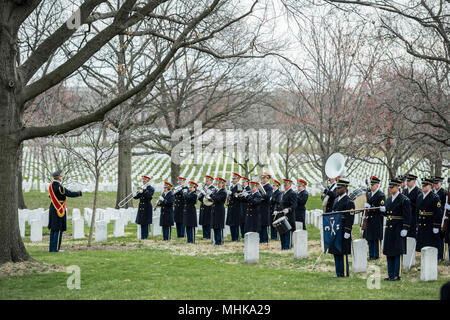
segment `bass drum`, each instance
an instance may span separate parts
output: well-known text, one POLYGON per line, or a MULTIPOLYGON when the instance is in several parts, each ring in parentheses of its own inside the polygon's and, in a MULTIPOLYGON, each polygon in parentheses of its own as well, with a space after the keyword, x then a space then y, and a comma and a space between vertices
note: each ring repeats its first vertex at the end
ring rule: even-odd
POLYGON ((349 194, 349 198, 354 202, 355 206, 355 210, 359 210, 364 209, 364 205, 366 202, 366 189, 364 188, 358 188, 349 194))

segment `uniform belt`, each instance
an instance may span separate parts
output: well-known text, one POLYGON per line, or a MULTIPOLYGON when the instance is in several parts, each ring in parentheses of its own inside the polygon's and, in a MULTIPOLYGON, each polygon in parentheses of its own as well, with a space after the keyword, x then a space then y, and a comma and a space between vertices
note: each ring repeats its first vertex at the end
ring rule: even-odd
POLYGON ((404 218, 401 216, 387 216, 387 219, 390 220, 401 220, 404 218))
POLYGON ((422 215, 433 215, 433 212, 428 212, 419 210, 419 214, 422 215))

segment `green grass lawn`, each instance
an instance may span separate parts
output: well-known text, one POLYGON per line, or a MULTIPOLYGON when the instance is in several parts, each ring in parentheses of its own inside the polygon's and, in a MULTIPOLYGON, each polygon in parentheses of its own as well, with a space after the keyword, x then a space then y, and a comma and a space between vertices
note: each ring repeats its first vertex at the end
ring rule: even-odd
MULTIPOLYGON (((0 277, 0 299, 356 299, 387 299, 391 300, 414 299, 439 299, 439 288, 450 279, 449 266, 439 265, 439 277, 437 281, 420 282, 420 257, 416 259, 417 266, 402 274, 402 280, 398 282, 388 282, 381 280, 387 275, 386 260, 384 256, 378 261, 369 261, 369 266, 379 268, 381 278, 380 289, 367 289, 367 278, 374 273, 351 273, 349 278, 334 279, 334 266, 332 254, 321 254, 319 230, 308 225, 308 257, 304 259, 293 259, 293 251, 281 252, 279 241, 272 241, 268 246, 260 245, 260 263, 250 265, 244 264, 243 243, 231 243, 229 237, 223 246, 213 246, 209 240, 202 240, 199 232, 197 236, 197 243, 188 245, 183 239, 164 242, 158 237, 142 241, 136 240, 136 224, 126 226, 125 237, 114 239, 112 235, 112 224, 110 224, 108 242, 95 244, 91 250, 84 250, 88 240, 72 240, 70 218, 63 242, 64 253, 48 253, 48 234, 41 243, 30 243, 28 238, 23 239, 28 251, 35 260, 60 267, 58 272, 44 273, 29 270, 23 275, 0 277), (81 290, 67 289, 67 282, 71 274, 65 272, 65 268, 73 265, 80 267, 81 290)), ((354 227, 353 239, 359 238, 359 228, 354 227)), ((320 204, 320 198, 311 197, 311 203, 320 204)), ((27 203, 40 203, 41 198, 30 201, 28 196, 27 203)), ((105 196, 114 202, 114 194, 105 196)))

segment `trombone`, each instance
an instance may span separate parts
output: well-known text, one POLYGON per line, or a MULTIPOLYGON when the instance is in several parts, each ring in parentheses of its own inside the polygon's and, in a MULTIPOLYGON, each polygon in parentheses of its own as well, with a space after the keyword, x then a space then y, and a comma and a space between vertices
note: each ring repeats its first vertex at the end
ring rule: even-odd
POLYGON ((151 181, 149 181, 144 184, 139 186, 138 186, 136 191, 129 194, 123 199, 118 203, 118 207, 121 208, 125 206, 128 203, 136 196, 139 191, 144 189, 150 182, 151 181))

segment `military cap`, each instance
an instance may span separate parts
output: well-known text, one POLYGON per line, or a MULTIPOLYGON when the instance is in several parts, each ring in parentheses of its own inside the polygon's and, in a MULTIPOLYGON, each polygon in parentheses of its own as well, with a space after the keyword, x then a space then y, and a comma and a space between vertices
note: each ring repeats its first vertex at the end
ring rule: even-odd
POLYGON ((151 180, 151 178, 147 176, 143 175, 140 177, 147 180, 151 180))
POLYGON ((434 183, 436 183, 443 182, 444 178, 438 176, 434 176, 433 178, 432 176, 434 183))
POLYGON ((345 179, 342 179, 342 178, 337 181, 337 186, 336 186, 337 188, 346 187, 349 185, 349 181, 345 179))
POLYGON ((291 184, 294 182, 292 180, 288 179, 282 179, 283 183, 286 184, 291 184))
POLYGON ((208 175, 203 176, 207 179, 212 180, 214 180, 214 177, 213 177, 209 175, 208 175))
POLYGON ((393 178, 389 180, 389 188, 391 188, 396 186, 400 186, 402 182, 400 179, 396 178, 393 178))
POLYGON ((62 169, 59 169, 57 170, 51 174, 53 175, 51 176, 55 177, 59 176, 62 172, 62 169))
POLYGON ((409 180, 416 180, 417 178, 418 177, 412 174, 408 173, 407 175, 406 173, 406 179, 409 180))
POLYGON ((281 186, 281 183, 275 179, 273 179, 273 184, 278 184, 276 185, 281 186))
POLYGON ((228 182, 224 179, 220 177, 216 177, 215 180, 218 182, 226 182, 224 183, 228 182))
POLYGON ((164 182, 164 187, 171 188, 174 186, 172 184, 168 182, 164 182))
POLYGON ((269 179, 271 179, 271 175, 270 174, 266 172, 262 172, 261 174, 261 178, 265 177, 269 179))
POLYGON ((421 182, 423 186, 424 185, 432 185, 434 182, 435 181, 431 178, 423 178, 421 182))
POLYGON ((301 185, 306 186, 307 184, 308 183, 304 180, 300 178, 298 180, 297 178, 298 185, 301 185))
POLYGON ((198 187, 198 184, 197 183, 193 181, 189 181, 188 184, 196 188, 198 187))
POLYGON ((375 184, 380 183, 381 180, 377 177, 375 176, 371 176, 370 178, 370 182, 371 184, 375 184))

